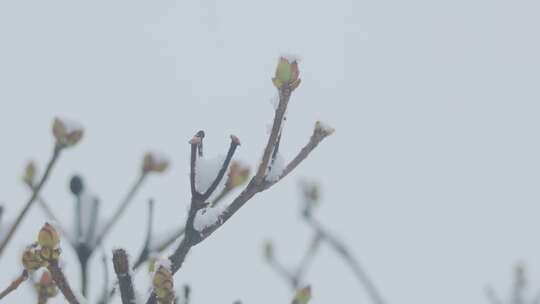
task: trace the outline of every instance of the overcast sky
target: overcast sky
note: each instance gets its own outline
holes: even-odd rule
[[[537,238],[540,191],[540,39],[540,2],[531,0],[288,1],[192,0],[136,1],[132,0],[60,1],[0,0],[0,201],[8,208],[4,218],[13,218],[30,195],[19,179],[26,161],[35,159],[43,170],[53,145],[50,127],[55,114],[79,121],[87,130],[81,145],[65,152],[42,194],[61,218],[69,223],[74,205],[66,185],[73,172],[82,174],[90,188],[102,198],[103,213],[108,217],[135,179],[144,152],[150,148],[168,155],[174,164],[165,175],[151,177],[105,243],[107,254],[113,247],[124,247],[135,256],[142,245],[145,227],[146,199],[155,198],[159,232],[184,223],[189,196],[188,172],[189,140],[198,129],[206,130],[206,154],[225,154],[230,134],[235,134],[243,141],[236,157],[253,165],[257,163],[273,113],[269,100],[276,94],[271,79],[278,56],[285,52],[300,55],[302,84],[292,97],[281,150],[290,159],[306,143],[316,120],[320,119],[335,127],[338,132],[322,144],[291,176],[271,190],[254,198],[220,230],[190,253],[183,269],[175,276],[175,285],[192,284],[194,304],[229,303],[241,298],[245,304],[290,302],[290,288],[262,261],[261,244],[266,237],[275,240],[279,258],[290,266],[298,262],[312,234],[298,218],[298,181],[306,177],[323,183],[323,203],[316,216],[347,243],[374,280],[387,302],[424,304],[485,303],[483,288],[489,283],[506,296],[512,267],[518,261],[525,261],[535,287],[540,287],[540,243]],[[322,249],[306,279],[313,285],[314,303],[370,303],[344,263],[328,249]],[[0,286],[4,286],[20,272],[19,255],[25,244],[32,242],[45,217],[35,206],[0,261]],[[72,251],[66,248],[62,256],[67,275],[74,286],[79,286],[78,267]],[[91,300],[100,292],[102,277],[100,260],[92,259]],[[4,300],[10,303],[32,302],[32,292],[25,286]],[[144,291],[148,278],[143,273],[137,276],[137,287]],[[64,303],[60,295],[51,303]]]

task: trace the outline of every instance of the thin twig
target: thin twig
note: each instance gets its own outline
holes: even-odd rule
[[[51,274],[53,280],[66,299],[70,304],[80,304],[78,299],[76,295],[75,295],[66,278],[58,264],[58,260],[50,260],[48,264],[47,268]]]
[[[503,304],[502,300],[499,297],[491,286],[487,286],[485,289],[485,293],[486,297],[491,304]]]
[[[74,240],[70,233],[64,226],[43,198],[44,197],[38,196],[37,198],[38,204],[41,208],[45,214],[47,218],[55,223],[55,227],[57,227],[60,231],[62,235],[66,238],[68,242],[72,245],[74,244]]]
[[[210,186],[209,187],[204,193],[202,196],[204,201],[210,197],[210,196],[216,189],[219,184],[222,180],[228,168],[236,149],[240,144],[239,139],[235,136],[231,136],[231,141],[227,155],[217,175]]]
[[[272,129],[265,148],[263,154],[262,159],[255,176],[255,181],[257,184],[261,184],[266,174],[268,167],[269,162],[276,145],[279,135],[281,131],[281,127],[286,111],[291,94],[291,90],[287,89],[288,90],[280,90],[279,95],[279,103],[275,113]]]
[[[36,200],[41,190],[48,179],[51,172],[60,155],[63,148],[60,144],[55,144],[51,158],[48,163],[45,171],[41,179],[35,188],[31,196],[18,216],[14,223],[0,245],[0,257],[6,248],[7,245],[14,235],[17,229],[20,225],[24,217],[28,212],[30,208]]]
[[[132,279],[130,274],[130,270],[128,258],[126,252],[122,249],[118,249],[113,251],[113,261],[114,269],[118,279],[120,292],[122,301],[123,304],[130,304],[135,303],[135,297]]]
[[[295,280],[295,286],[293,286],[294,290],[298,288],[307,269],[309,265],[312,261],[320,246],[322,239],[321,235],[317,232],[312,239],[300,263],[299,264],[297,269],[294,275]]]
[[[102,295],[100,297],[100,301],[99,299],[98,304],[104,304],[108,302],[108,298],[109,292],[108,294],[109,282],[109,270],[107,257],[104,253],[102,257],[102,262],[104,274],[104,278],[102,291]]]
[[[338,239],[332,235],[321,226],[314,218],[310,217],[308,220],[312,227],[314,229],[328,242],[343,259],[349,266],[359,281],[364,287],[373,302],[377,304],[383,304],[384,301],[380,293],[371,279],[363,268],[353,255],[351,255],[345,245]]]
[[[98,247],[114,225],[119,219],[126,209],[143,183],[148,173],[144,170],[139,176],[135,183],[132,186],[124,199],[121,203],[116,210],[113,215],[105,225],[103,229],[100,233],[96,239],[94,247]]]
[[[7,288],[0,293],[0,300],[2,299],[10,293],[18,288],[20,285],[21,284],[28,279],[29,274],[28,273],[25,269],[21,274],[21,275],[16,278]]]

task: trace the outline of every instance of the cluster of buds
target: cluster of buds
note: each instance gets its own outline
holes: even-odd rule
[[[248,180],[250,173],[250,168],[247,166],[243,165],[239,162],[235,161],[233,161],[230,166],[228,178],[226,184],[226,188],[229,189],[233,189],[243,184]]]
[[[22,258],[22,263],[25,269],[30,273],[34,272],[42,267],[47,267],[50,261],[59,259],[60,253],[58,246],[60,240],[59,235],[55,228],[47,222],[38,233],[38,241],[27,247],[23,253]]]
[[[274,246],[272,242],[268,240],[263,244],[263,253],[264,257],[268,262],[272,262],[274,259]]]
[[[41,268],[47,266],[47,262],[41,257],[40,250],[39,246],[35,243],[26,248],[22,256],[22,263],[25,269],[28,273],[32,273]]]
[[[163,172],[167,169],[169,165],[169,161],[163,157],[158,156],[155,154],[149,152],[147,153],[146,153],[143,159],[142,169],[143,173],[155,172],[159,173]]]
[[[301,80],[299,77],[299,73],[298,62],[296,59],[292,59],[283,57],[280,57],[278,63],[275,74],[275,76],[272,80],[274,84],[278,90],[287,89],[291,91],[295,90],[300,84]]]
[[[44,271],[39,281],[36,285],[35,287],[37,292],[40,297],[43,297],[47,299],[56,296],[58,292],[58,290],[53,280],[52,279],[51,275],[48,271]]]
[[[65,119],[55,118],[52,131],[56,139],[57,145],[62,148],[69,147],[73,146],[78,143],[83,136],[84,131],[82,127],[75,123],[69,122]]]
[[[154,292],[159,303],[164,304],[170,304],[174,302],[175,295],[174,292],[174,286],[172,273],[169,268],[162,265],[159,265],[157,270],[154,275],[152,282]]]

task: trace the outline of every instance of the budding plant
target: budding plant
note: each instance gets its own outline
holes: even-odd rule
[[[107,287],[108,277],[101,297],[97,303],[109,303],[118,292],[123,303],[152,303],[169,304],[183,299],[184,304],[189,302],[190,287],[184,288],[184,295],[177,297],[174,291],[174,276],[182,267],[189,252],[196,246],[204,241],[227,222],[249,201],[258,194],[271,188],[296,169],[325,138],[333,133],[333,129],[317,121],[307,143],[296,156],[283,166],[277,165],[280,144],[283,134],[283,125],[292,94],[301,84],[298,60],[283,57],[279,60],[272,82],[278,91],[278,102],[276,106],[271,130],[259,161],[252,175],[250,168],[241,162],[233,160],[235,152],[241,145],[239,138],[231,134],[228,150],[217,171],[208,180],[204,155],[205,132],[201,129],[188,141],[190,154],[189,164],[190,202],[186,221],[171,228],[171,233],[165,236],[157,236],[152,232],[154,207],[152,199],[148,203],[147,233],[143,246],[134,263],[130,264],[127,252],[123,249],[115,249],[112,254],[112,263],[116,278],[112,285]],[[52,156],[42,176],[38,179],[37,166],[32,162],[27,165],[22,179],[32,195],[0,243],[0,256],[4,251],[30,208],[36,201],[53,225],[46,223],[39,232],[37,241],[29,245],[22,255],[22,273],[0,295],[0,299],[15,290],[34,273],[41,270],[43,275],[35,287],[39,303],[45,303],[59,290],[69,303],[87,303],[83,296],[87,294],[89,259],[102,245],[103,241],[110,233],[119,219],[125,212],[148,176],[163,172],[170,166],[168,161],[154,153],[147,153],[143,158],[140,172],[125,196],[111,216],[101,221],[99,209],[100,199],[88,191],[83,178],[78,175],[72,177],[69,185],[75,204],[72,230],[65,227],[54,214],[52,206],[41,196],[41,191],[62,151],[77,144],[83,136],[83,129],[76,124],[57,118],[52,125],[55,142]],[[59,265],[60,255],[60,233],[66,242],[66,248],[74,251],[79,261],[81,277],[80,295],[69,283]],[[137,269],[148,261],[152,275],[149,297],[137,299],[131,272]],[[293,304],[306,304],[311,297],[311,289],[307,287],[298,291],[292,301]],[[162,261],[154,258],[174,243],[178,244],[171,255]],[[242,188],[239,194],[229,200],[235,189]],[[108,267],[106,261],[104,266],[106,274]]]

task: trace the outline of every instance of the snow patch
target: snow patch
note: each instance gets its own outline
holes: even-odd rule
[[[281,54],[281,57],[286,59],[290,63],[296,62],[300,62],[301,61],[301,57],[299,55],[288,53],[283,53],[285,54]]]
[[[278,153],[275,158],[274,162],[269,165],[265,178],[267,181],[272,182],[277,181],[283,172],[285,168],[285,161],[281,153]]]
[[[171,261],[167,258],[163,259],[157,259],[155,263],[155,269],[156,271],[162,266],[169,270],[171,270]]]
[[[218,173],[223,163],[225,157],[220,155],[220,156],[209,158],[202,157],[197,159],[196,168],[196,187],[199,192],[204,193],[210,186],[214,180]]]
[[[200,232],[206,228],[211,226],[219,221],[221,216],[224,212],[228,206],[222,203],[217,205],[214,207],[209,207],[199,210],[196,215],[194,221],[194,228]]]
[[[77,131],[83,130],[83,126],[79,123],[71,119],[69,119],[65,117],[57,117],[62,123],[64,127],[67,134]]]

